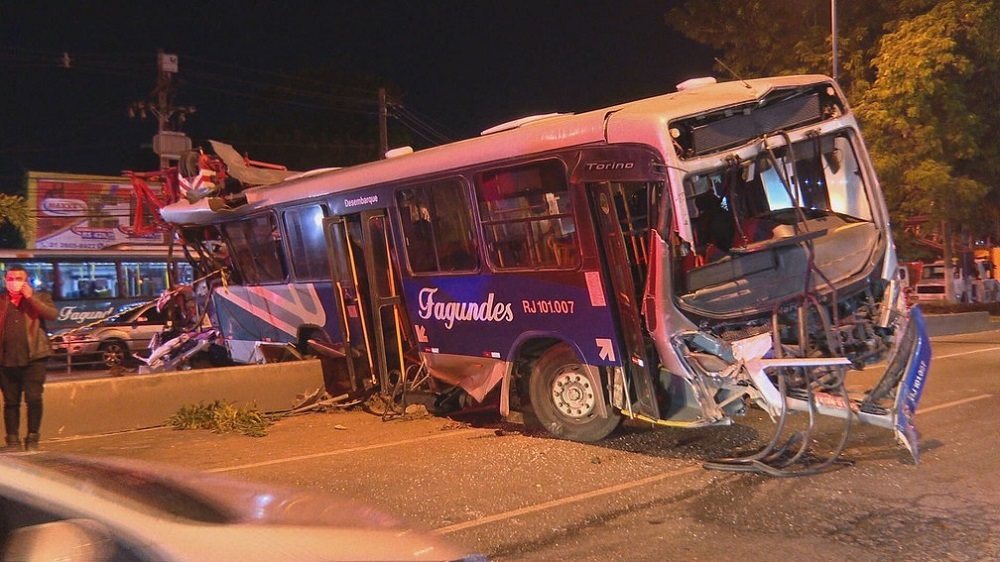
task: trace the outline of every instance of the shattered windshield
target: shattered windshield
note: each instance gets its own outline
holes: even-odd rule
[[[686,197],[698,254],[711,260],[711,253],[737,251],[768,241],[811,231],[810,221],[835,214],[844,222],[872,221],[872,214],[861,170],[848,135],[844,132],[810,139],[774,148],[765,147],[754,159],[732,161],[729,165],[706,172],[689,175],[685,181]]]

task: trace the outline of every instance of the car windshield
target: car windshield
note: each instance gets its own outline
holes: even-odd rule
[[[149,305],[149,303],[143,303],[136,305],[127,305],[124,309],[117,313],[106,318],[103,322],[112,323],[128,322],[135,313]]]
[[[945,271],[943,265],[934,265],[932,266],[928,266],[924,268],[922,278],[926,280],[945,280]]]

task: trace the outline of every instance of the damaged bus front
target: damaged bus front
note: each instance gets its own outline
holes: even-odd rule
[[[660,385],[668,394],[654,422],[665,425],[696,426],[726,423],[754,403],[778,422],[774,438],[762,451],[749,457],[717,462],[713,467],[781,472],[804,458],[816,414],[844,418],[844,436],[829,461],[833,462],[842,450],[852,421],[890,428],[917,460],[918,452],[913,418],[929,366],[930,346],[919,308],[908,308],[900,282],[885,205],[857,127],[838,90],[829,82],[811,86],[770,90],[754,101],[670,121],[669,128],[677,161],[668,164],[668,176],[673,187],[670,218],[651,236],[652,250],[644,300],[644,315],[650,337],[661,362]],[[878,383],[863,395],[850,395],[845,384],[850,372],[875,364],[884,371]],[[808,412],[809,428],[783,444],[779,438],[789,412]],[[642,419],[649,417],[645,413],[622,400],[625,415]]]

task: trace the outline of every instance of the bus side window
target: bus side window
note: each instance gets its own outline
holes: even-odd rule
[[[276,282],[282,282],[287,278],[280,232],[271,214],[252,217],[246,220],[223,225],[233,263],[245,282],[249,284]]]
[[[53,294],[55,287],[55,272],[52,262],[29,260],[15,260],[9,262],[0,261],[0,276],[5,275],[7,269],[9,265],[17,264],[25,268],[28,274],[28,278],[35,290]]]
[[[402,227],[406,252],[411,271],[416,273],[475,271],[479,266],[478,252],[470,220],[472,215],[461,180],[450,179],[429,185],[407,187],[398,191],[396,195]]]
[[[158,296],[168,288],[167,275],[167,262],[122,262],[122,269],[125,276],[124,291],[123,297],[141,297]]]
[[[498,269],[573,269],[579,264],[579,249],[565,169],[561,162],[552,160],[515,168],[485,172],[476,176],[477,195],[487,252],[492,265]]]
[[[283,214],[285,229],[288,235],[288,243],[289,253],[293,257],[291,265],[297,280],[314,280],[329,279],[330,269],[324,232],[322,227],[323,219],[326,215],[325,207],[318,205],[307,205],[286,210]]]
[[[111,262],[59,262],[58,267],[62,276],[61,293],[56,298],[74,299],[81,298],[118,298],[118,277],[116,264]]]

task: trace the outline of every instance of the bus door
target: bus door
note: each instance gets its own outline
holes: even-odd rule
[[[622,362],[630,391],[630,399],[639,413],[658,419],[659,410],[650,375],[650,368],[640,313],[641,297],[637,292],[632,273],[635,267],[643,265],[632,262],[646,259],[638,252],[629,252],[633,240],[627,240],[623,228],[632,221],[628,215],[625,193],[620,184],[604,183],[593,183],[586,186],[598,231],[599,249],[601,255],[602,275],[607,292],[615,296],[608,301],[613,303],[618,331],[618,348],[622,350]]]
[[[353,385],[378,385],[385,392],[390,391],[391,373],[403,371],[403,349],[411,329],[404,321],[400,284],[393,255],[388,217],[382,209],[355,214],[328,217],[324,222],[331,254],[332,277],[337,294],[345,356],[354,359],[346,361],[346,368]]]

